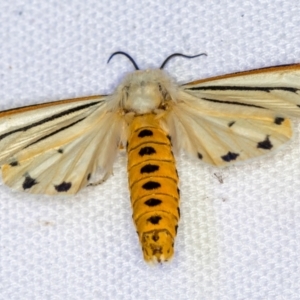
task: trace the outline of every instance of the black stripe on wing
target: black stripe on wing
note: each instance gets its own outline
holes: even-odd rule
[[[0,140],[1,140],[8,136],[17,132],[26,131],[29,129],[30,129],[43,124],[63,117],[66,115],[71,114],[78,111],[83,110],[87,108],[98,104],[104,101],[96,101],[98,102],[94,102],[82,105],[68,109],[59,113],[53,115],[44,119],[31,124],[5,133],[1,135],[0,136]]]
[[[252,107],[264,109],[266,109],[266,108],[261,106],[250,104],[238,102],[232,101],[224,101],[215,99],[207,98],[202,98],[200,99],[204,100],[217,103],[227,104],[234,105],[238,105]]]
[[[203,90],[208,91],[206,90],[221,91],[229,90],[238,91],[261,91],[269,93],[270,92],[274,90],[279,90],[291,92],[296,93],[300,90],[299,89],[291,87],[258,87],[238,86],[216,86],[213,85],[209,86],[190,87],[184,88],[187,90]]]
[[[47,139],[47,138],[56,134],[66,129],[71,127],[84,120],[87,117],[83,117],[85,118],[82,118],[72,123],[57,130],[47,135],[46,135],[39,139],[29,144],[25,147],[23,149],[27,148],[43,140]],[[60,153],[62,153],[61,151],[64,151],[60,149]]]

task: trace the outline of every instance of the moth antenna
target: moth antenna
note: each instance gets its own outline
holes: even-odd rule
[[[166,58],[164,62],[162,64],[160,68],[161,69],[163,69],[167,62],[172,58],[176,56],[180,56],[186,58],[193,58],[201,56],[207,56],[207,54],[205,53],[198,54],[193,56],[190,56],[179,53],[176,53],[172,54]]]
[[[116,55],[120,54],[125,56],[131,61],[134,66],[136,70],[139,70],[139,67],[138,66],[132,57],[128,54],[122,51],[119,51],[112,53],[107,62],[108,64],[112,58]]]

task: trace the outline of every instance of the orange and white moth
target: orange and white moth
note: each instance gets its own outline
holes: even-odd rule
[[[12,109],[0,112],[0,162],[4,183],[15,189],[32,193],[53,195],[62,194],[75,194],[83,187],[101,182],[96,175],[101,172],[103,181],[111,174],[116,155],[120,148],[126,148],[128,156],[128,173],[134,222],[136,226],[144,257],[147,262],[163,262],[171,259],[174,252],[174,241],[180,216],[179,203],[180,194],[174,155],[182,150],[206,163],[219,167],[225,166],[268,153],[288,141],[292,135],[292,127],[289,117],[300,117],[300,64],[279,66],[215,77],[177,86],[162,68],[169,59],[177,53],[168,57],[160,69],[140,71],[132,59],[124,52],[115,52],[114,54],[124,54],[132,61],[137,70],[127,75],[113,94],[105,96],[95,96],[54,102]]]

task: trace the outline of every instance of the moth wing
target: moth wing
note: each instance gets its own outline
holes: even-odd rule
[[[74,194],[87,185],[99,169],[104,173],[110,173],[119,146],[122,122],[105,96],[95,96],[54,102],[9,110],[0,113],[0,161],[3,179],[4,183],[15,189],[41,194],[55,194],[63,192],[65,194]]]
[[[292,135],[292,125],[288,117],[300,117],[300,65],[288,65],[232,74],[193,82],[182,86],[179,91],[178,98],[166,120],[169,128],[175,150],[182,149],[203,160],[204,162],[218,166],[224,166],[230,163],[241,161],[262,155],[278,148],[290,139]]]

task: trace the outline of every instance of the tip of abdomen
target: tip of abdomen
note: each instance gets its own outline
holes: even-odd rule
[[[155,230],[143,233],[141,239],[142,249],[145,261],[150,264],[154,264],[166,262],[170,261],[172,259],[174,252],[174,240],[171,234],[165,229],[160,230]]]

